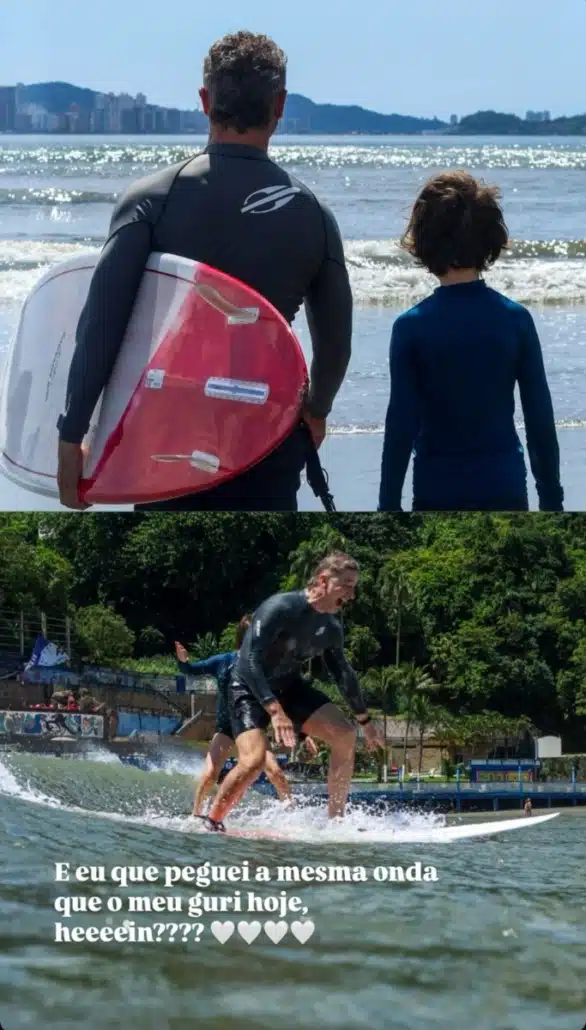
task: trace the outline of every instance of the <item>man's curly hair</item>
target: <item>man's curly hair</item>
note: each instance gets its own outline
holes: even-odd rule
[[[286,87],[286,55],[269,37],[244,31],[234,34],[227,35],[213,44],[204,62],[204,85],[210,96],[210,121],[221,128],[233,129],[240,133],[253,129],[269,127],[274,114],[275,100]]]

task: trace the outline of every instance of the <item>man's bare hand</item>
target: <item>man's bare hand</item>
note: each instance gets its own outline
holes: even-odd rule
[[[375,750],[378,748],[384,748],[384,743],[383,736],[373,723],[369,721],[363,728],[365,743],[369,750]]]
[[[57,478],[60,503],[69,508],[77,510],[85,510],[91,506],[79,499],[79,483],[83,473],[85,454],[81,444],[74,444],[60,441],[58,447],[58,467]]]
[[[269,712],[274,733],[275,742],[277,745],[281,744],[288,748],[293,748],[296,744],[296,736],[293,723],[287,716],[283,709],[280,706]]]
[[[316,448],[319,449],[325,439],[327,428],[326,419],[317,418],[311,415],[305,407],[302,413],[303,422],[307,425]]]
[[[188,653],[184,647],[180,643],[176,641],[175,644],[175,649],[177,660],[182,663],[188,662],[189,658]]]

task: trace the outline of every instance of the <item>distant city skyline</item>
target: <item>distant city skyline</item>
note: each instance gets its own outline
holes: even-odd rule
[[[147,94],[103,93],[88,90],[84,85],[57,81],[48,83],[0,85],[0,133],[123,134],[207,134],[209,123],[201,110],[162,107],[148,102]],[[541,134],[545,131],[583,134],[586,130],[586,116],[575,118],[572,124],[552,122],[550,111],[527,110],[524,120],[506,113],[469,113],[462,120],[458,114],[452,114],[448,122],[403,115],[387,115],[355,106],[333,105],[317,105],[310,99],[290,92],[277,132],[282,133],[325,133],[396,134],[461,132],[508,133],[512,131]]]
[[[102,0],[99,9],[76,4],[71,0],[2,0],[0,7],[0,85],[61,80],[82,85],[103,93],[145,93],[156,106],[196,110],[203,58],[212,41],[227,32],[244,27],[271,34],[289,55],[289,90],[311,98],[318,103],[355,104],[374,111],[449,120],[451,114],[490,109],[524,115],[529,110],[549,110],[552,117],[584,111],[583,52],[586,39],[586,4],[581,0],[566,0],[558,5],[539,0],[493,0],[484,8],[465,0],[451,0],[447,8],[433,0],[370,0],[366,4],[341,6],[332,0],[298,0],[293,8],[277,6],[267,0],[248,0],[244,14],[238,0],[226,0],[205,10],[205,19],[191,0],[175,0],[172,19],[150,0]]]

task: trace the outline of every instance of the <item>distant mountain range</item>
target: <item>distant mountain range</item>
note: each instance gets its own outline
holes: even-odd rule
[[[293,93],[288,95],[284,116],[278,131],[291,134],[361,134],[365,135],[392,134],[448,133],[458,135],[586,135],[586,114],[541,121],[528,121],[515,115],[489,111],[480,112],[464,117],[455,126],[435,118],[429,119],[393,114],[383,114],[352,105],[319,104],[301,95]],[[65,113],[75,103],[85,113],[93,110],[98,93],[93,90],[61,82],[30,84],[24,88],[24,101],[42,106],[51,114]],[[194,111],[189,121],[193,132],[208,133],[208,122],[203,113]]]
[[[279,131],[319,134],[349,134],[353,133],[370,134],[410,134],[431,131],[441,131],[449,127],[438,119],[424,119],[394,114],[386,115],[364,109],[358,106],[343,106],[327,104],[317,104],[304,96],[292,93],[288,95],[284,117]],[[51,115],[67,112],[72,104],[78,105],[82,111],[93,111],[98,93],[93,90],[61,82],[33,84],[26,86],[23,92],[24,102],[37,104],[45,108]],[[208,120],[201,112],[195,123],[196,129],[207,133]]]

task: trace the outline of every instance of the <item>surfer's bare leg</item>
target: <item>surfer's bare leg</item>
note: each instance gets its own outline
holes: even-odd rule
[[[203,773],[197,784],[194,800],[193,815],[199,817],[205,799],[217,781],[224,763],[234,745],[233,739],[221,733],[216,733],[211,742],[205,761]]]
[[[329,702],[316,711],[303,725],[303,731],[312,737],[316,736],[331,746],[331,752],[328,776],[328,812],[329,818],[343,817],[355,763],[356,729],[346,718],[339,708]]]
[[[221,785],[209,811],[209,817],[212,821],[221,823],[240,800],[248,788],[257,778],[264,768],[267,748],[267,740],[265,732],[259,729],[250,729],[238,735],[236,739],[237,755],[238,759],[237,764],[228,774]]]
[[[267,749],[265,759],[265,772],[267,777],[275,788],[280,801],[291,800],[291,791],[288,779],[281,768],[275,756],[271,750]]]

